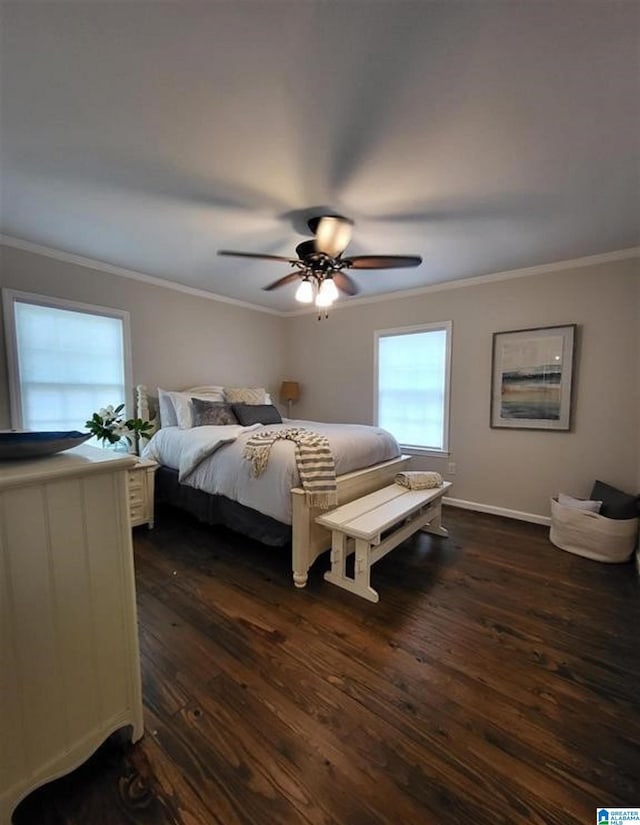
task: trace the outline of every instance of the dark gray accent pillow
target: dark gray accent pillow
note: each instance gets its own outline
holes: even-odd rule
[[[602,501],[602,506],[599,514],[611,519],[629,519],[638,517],[640,497],[636,495],[629,494],[596,479],[590,498]]]
[[[218,426],[225,425],[236,425],[239,423],[232,409],[231,405],[220,402],[216,402],[195,398],[191,398],[192,412],[192,421],[194,427],[212,425]]]
[[[277,424],[282,423],[282,418],[277,408],[273,405],[243,404],[232,404],[233,411],[241,425],[246,426],[250,426],[257,423],[264,424]]]

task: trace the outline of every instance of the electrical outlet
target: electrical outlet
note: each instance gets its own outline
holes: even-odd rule
[[[456,463],[454,462],[449,462],[448,465],[448,474],[451,475],[455,475],[456,471]]]

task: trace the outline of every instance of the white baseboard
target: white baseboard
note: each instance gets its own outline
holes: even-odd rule
[[[443,497],[443,503],[450,506],[468,510],[486,513],[508,518],[549,526],[551,523],[551,517],[526,512],[469,501],[447,497]]]

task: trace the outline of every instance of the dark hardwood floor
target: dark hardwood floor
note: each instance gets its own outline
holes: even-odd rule
[[[223,531],[211,530],[173,512],[160,513],[155,531],[134,531],[146,732],[139,744],[125,747],[114,736],[80,770],[31,794],[16,811],[15,825],[306,825],[391,825],[445,823],[562,825],[595,822],[596,806],[640,806],[640,588],[633,564],[607,566],[558,551],[548,541],[547,528],[444,508],[450,539],[418,535],[377,564],[372,576],[382,600],[375,606],[323,581],[328,559],[320,559],[304,592],[292,588],[288,552],[271,550]]]

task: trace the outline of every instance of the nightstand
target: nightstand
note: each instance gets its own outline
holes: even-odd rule
[[[138,459],[137,465],[128,470],[128,492],[130,523],[131,527],[147,523],[150,530],[154,525],[154,476],[158,466],[156,462],[144,459]]]

